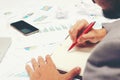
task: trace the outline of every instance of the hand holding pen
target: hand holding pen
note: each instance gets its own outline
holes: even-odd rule
[[[68,51],[72,49],[78,42],[78,39],[82,37],[81,36],[87,33],[91,30],[95,23],[96,22],[92,22],[88,25],[87,26],[85,30],[83,30],[83,32],[79,34],[79,32],[78,32],[77,31],[77,36],[75,37],[77,37],[75,41],[73,43],[69,48]],[[84,24],[84,26],[85,26],[85,25]],[[81,29],[82,31],[82,28]],[[79,31],[79,28],[78,30]]]

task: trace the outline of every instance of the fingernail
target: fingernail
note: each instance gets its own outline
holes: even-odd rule
[[[76,67],[76,70],[80,70],[80,67]]]

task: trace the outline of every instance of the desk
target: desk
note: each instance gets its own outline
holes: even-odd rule
[[[55,47],[59,45],[64,39],[68,33],[69,28],[79,19],[86,19],[91,22],[92,20],[96,20],[97,22],[101,23],[107,20],[108,21],[110,21],[102,17],[100,10],[100,8],[95,5],[90,1],[92,0],[69,0],[69,3],[68,0],[36,0],[38,1],[32,0],[1,0],[0,3],[0,37],[11,37],[12,39],[12,43],[3,60],[1,64],[0,62],[0,80],[29,80],[28,76],[25,70],[25,64],[30,61],[31,58],[33,57],[37,58],[36,57],[40,55],[44,57],[47,54],[51,54]],[[40,29],[40,32],[27,37],[22,35],[22,34],[17,31],[10,26],[10,23],[20,19],[24,20],[30,23]],[[100,24],[97,24],[95,28],[99,28]],[[85,6],[88,6],[89,9],[85,8]],[[94,10],[94,12],[88,12],[92,10]],[[62,12],[63,16],[59,13]],[[91,6],[88,5],[92,4],[91,5]]]

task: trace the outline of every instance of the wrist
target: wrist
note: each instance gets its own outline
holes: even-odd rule
[[[99,33],[100,34],[102,34],[98,37],[100,37],[100,41],[106,36],[107,32],[105,28],[102,28]]]

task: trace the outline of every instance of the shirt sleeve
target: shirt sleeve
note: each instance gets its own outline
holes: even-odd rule
[[[106,29],[107,31],[108,29],[108,33],[107,34],[101,42],[97,44],[89,58],[86,64],[86,66],[83,76],[83,80],[120,80],[120,21],[114,21],[116,22],[108,23],[107,23],[103,25]]]
[[[111,29],[116,28],[116,26],[120,25],[120,20],[116,20],[118,21],[115,21],[111,23],[102,23],[102,27],[104,27],[107,31],[108,33]]]

